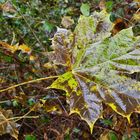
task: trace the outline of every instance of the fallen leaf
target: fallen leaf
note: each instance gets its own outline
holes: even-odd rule
[[[8,12],[15,13],[16,11],[12,4],[8,1],[6,2],[5,3],[0,5],[0,9],[5,12]]]
[[[0,45],[3,47],[5,48],[3,49],[6,49],[11,52],[13,53],[17,51],[17,50],[21,50],[23,53],[27,53],[30,54],[31,52],[31,48],[24,44],[20,45],[16,44],[17,45],[9,45],[8,43],[0,41]]]
[[[90,7],[88,3],[82,3],[81,7],[80,8],[81,13],[85,16],[89,16],[90,14]]]
[[[18,135],[19,133],[17,129],[17,124],[11,119],[13,116],[12,110],[8,110],[0,109],[0,135],[7,134],[8,133],[17,140],[18,140]]]
[[[71,27],[74,23],[74,20],[69,16],[64,16],[62,19],[61,23],[63,27],[67,28]]]
[[[122,116],[127,118],[130,123],[130,117],[133,112],[139,111],[140,97],[140,82],[136,80],[131,78],[131,74],[136,72],[140,72],[140,59],[139,57],[140,53],[139,44],[140,36],[135,37],[132,30],[132,27],[122,30],[115,35],[111,37],[111,31],[113,27],[113,22],[112,24],[109,18],[111,16],[104,11],[98,12],[94,12],[90,17],[81,16],[75,29],[73,33],[74,34],[73,39],[71,33],[67,30],[63,28],[63,32],[56,33],[53,39],[53,46],[55,57],[49,57],[50,61],[54,64],[57,62],[63,66],[67,67],[61,74],[52,84],[49,88],[52,88],[64,90],[66,92],[67,98],[70,104],[70,114],[75,113],[79,114],[81,118],[87,122],[90,127],[91,132],[92,132],[94,124],[98,119],[102,117],[103,107],[102,102],[108,105],[115,111]],[[73,44],[71,40],[75,40]]]

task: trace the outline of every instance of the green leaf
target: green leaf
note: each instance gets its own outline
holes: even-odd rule
[[[90,12],[90,8],[89,4],[85,3],[82,3],[81,7],[80,8],[81,13],[85,16],[89,16]]]
[[[134,26],[133,29],[134,35],[136,36],[140,35],[140,22],[139,24]]]
[[[122,140],[129,140],[129,137],[125,134],[124,136],[123,134]]]
[[[25,138],[25,140],[36,140],[36,137],[32,135],[26,135]]]
[[[3,57],[4,61],[11,63],[13,61],[12,57],[8,56],[5,56]]]
[[[119,18],[120,16],[123,17],[124,15],[124,9],[122,8],[118,8],[116,12],[116,13]]]
[[[103,132],[100,136],[100,140],[118,140],[118,138],[115,132],[111,131],[107,131]]]
[[[64,139],[65,140],[70,140],[71,139],[70,136],[70,129],[68,127],[65,132]]]
[[[79,20],[74,32],[75,36],[75,46],[73,51],[73,55],[77,60],[75,61],[75,65],[78,65],[79,62],[83,56],[83,54],[86,48],[88,48],[90,44],[103,40],[111,35],[111,31],[113,27],[113,25],[110,20],[110,15],[104,10],[99,13],[98,12],[94,12],[92,16],[88,17],[82,16],[80,16]]]
[[[108,136],[109,134],[109,140],[118,140],[118,139],[115,133],[111,131],[112,132],[109,132]]]
[[[103,119],[102,122],[104,125],[108,126],[112,126],[113,124],[112,120],[107,119]]]
[[[35,103],[36,102],[34,98],[30,98],[28,101],[29,106],[33,106]]]
[[[13,104],[14,107],[18,107],[19,105],[18,101],[17,100],[13,100],[12,104]]]
[[[57,65],[61,65],[61,71],[59,70],[60,75],[52,84],[49,88],[54,88],[64,90],[67,94],[67,98],[70,104],[70,114],[75,113],[79,114],[81,118],[87,122],[90,127],[91,132],[92,132],[94,124],[98,119],[102,117],[103,108],[102,106],[102,102],[108,105],[115,111],[119,114],[125,117],[130,121],[130,115],[135,111],[140,111],[140,82],[132,78],[131,74],[135,73],[140,72],[140,48],[138,47],[140,38],[140,36],[135,37],[133,34],[132,28],[124,29],[114,36],[111,36],[111,30],[113,26],[109,19],[109,15],[104,11],[99,12],[101,13],[94,12],[92,16],[87,17],[81,16],[73,34],[68,31],[64,29],[56,33],[52,41],[52,46],[54,50],[53,55],[51,54],[50,61]]]
[[[113,7],[113,1],[107,1],[105,4],[106,8],[108,12],[111,12]]]
[[[115,13],[111,12],[110,17],[110,21],[113,22],[115,21],[117,17]]]
[[[134,131],[132,131],[130,140],[138,140],[139,139],[139,135],[138,132]]]
[[[55,26],[52,24],[46,21],[45,21],[43,26],[44,30],[48,31],[49,33],[53,30]]]
[[[74,128],[73,131],[75,133],[79,133],[80,131],[80,129],[76,128]]]

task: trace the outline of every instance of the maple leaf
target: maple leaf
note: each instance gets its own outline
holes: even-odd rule
[[[70,114],[75,113],[79,114],[83,120],[87,122],[90,127],[91,132],[92,132],[94,124],[102,115],[103,110],[102,103],[109,105],[114,111],[126,118],[130,121],[130,115],[135,111],[140,111],[140,82],[132,78],[131,74],[138,72],[140,72],[140,48],[138,47],[140,44],[140,36],[135,37],[133,34],[132,28],[125,29],[121,31],[114,36],[111,36],[111,32],[113,25],[109,19],[109,15],[104,10],[99,13],[95,12],[91,16],[87,17],[81,16],[77,25],[73,33],[65,29],[60,30],[54,35],[52,46],[55,51],[50,53],[50,60],[53,64],[60,65],[64,68],[60,75],[52,84],[49,88],[54,88],[63,90],[67,93],[67,97],[69,101],[70,105]]]

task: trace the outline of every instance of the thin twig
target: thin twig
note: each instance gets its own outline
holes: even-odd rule
[[[39,116],[19,116],[15,117],[9,118],[4,121],[1,121],[0,124],[1,125],[6,122],[9,121],[16,120],[16,122],[21,119],[26,118],[39,118]]]
[[[52,76],[48,77],[40,78],[33,80],[32,80],[25,82],[15,85],[11,86],[7,88],[3,89],[0,90],[0,93],[6,91],[7,91],[14,88],[24,85],[37,82],[39,81],[48,80],[46,79],[51,79],[58,78],[58,76]]]

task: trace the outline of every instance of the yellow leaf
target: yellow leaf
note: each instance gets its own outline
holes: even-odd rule
[[[29,57],[30,61],[35,61],[36,59],[36,57],[32,55]]]
[[[4,83],[6,80],[4,78],[0,78],[0,83]]]
[[[53,64],[52,65],[50,62],[46,63],[42,66],[48,69],[50,69],[54,67]]]
[[[0,47],[2,47],[7,50],[13,53],[15,52],[15,47],[8,44],[8,43],[0,41]]]
[[[18,46],[18,50],[20,50],[25,53],[31,53],[31,48],[30,48],[24,44]]]
[[[133,20],[137,22],[140,21],[140,12],[137,13],[133,15]]]
[[[17,51],[17,50],[21,50],[23,53],[27,53],[30,54],[31,52],[31,48],[24,44],[20,45],[17,44],[12,46],[13,45],[9,45],[8,43],[0,41],[0,46],[4,47],[4,49],[6,49],[11,52],[13,53]]]
[[[129,124],[130,122],[130,118],[132,113],[131,113],[127,115],[122,114],[117,111],[117,106],[116,105],[112,103],[108,103],[109,106],[116,112],[126,118],[127,118]]]

